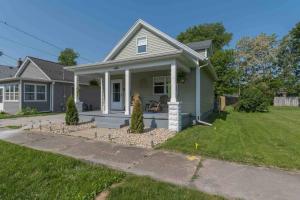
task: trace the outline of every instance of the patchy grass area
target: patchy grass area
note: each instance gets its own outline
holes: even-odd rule
[[[180,187],[165,183],[155,181],[147,177],[137,177],[131,176],[126,178],[125,182],[118,187],[114,188],[110,191],[110,195],[108,196],[108,200],[134,200],[147,199],[156,200],[154,199],[161,200],[159,199],[168,200],[210,200],[225,199],[218,196],[210,195],[193,190],[187,189],[183,187]]]
[[[13,199],[90,199],[94,199],[101,192],[108,189],[112,184],[122,182],[122,184],[111,189],[110,199],[128,199],[132,200],[137,199],[192,199],[208,200],[221,198],[185,188],[165,183],[158,182],[146,177],[138,177],[126,174],[121,172],[97,165],[88,164],[68,157],[39,151],[1,141],[0,142],[0,200]]]
[[[45,112],[38,112],[40,113],[30,114],[15,114],[15,115],[4,113],[0,113],[0,119],[7,119],[12,118],[27,117],[39,116],[54,115],[59,113]]]
[[[18,129],[22,127],[23,126],[17,125],[7,125],[9,126],[5,126],[5,128],[14,129]]]
[[[181,132],[174,137],[170,139],[159,148],[181,151],[185,153],[205,155],[209,157],[258,165],[274,166],[289,169],[300,169],[300,109],[288,107],[272,107],[268,113],[241,113],[230,110],[219,115],[215,114],[215,120],[212,127],[200,126],[195,126],[187,129]],[[198,150],[195,147],[195,143],[199,144]]]

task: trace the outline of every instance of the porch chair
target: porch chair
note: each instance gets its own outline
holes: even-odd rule
[[[149,112],[160,112],[165,110],[166,107],[167,109],[167,103],[169,99],[167,95],[164,95],[160,96],[160,98],[158,102],[153,100],[150,101],[150,105],[148,111]]]

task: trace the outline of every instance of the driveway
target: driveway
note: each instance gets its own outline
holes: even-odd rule
[[[188,156],[183,154],[157,150],[144,149],[113,144],[69,136],[32,133],[27,133],[21,130],[6,131],[0,132],[0,139],[32,148],[45,151],[49,151],[100,164],[106,165],[110,167],[139,175],[147,175],[153,178],[164,181],[197,189],[203,191],[214,194],[218,194],[230,198],[253,199],[277,199],[283,200],[285,199],[298,200],[300,195],[300,173],[284,171],[277,169],[272,169],[260,167],[255,167],[211,159],[206,159],[200,162],[200,157]]]

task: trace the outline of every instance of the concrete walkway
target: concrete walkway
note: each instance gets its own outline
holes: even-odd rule
[[[159,180],[186,186],[198,189],[198,190],[231,198],[252,199],[276,199],[280,200],[289,199],[299,199],[300,195],[300,173],[296,172],[290,172],[274,169],[247,166],[218,160],[206,159],[201,162],[202,167],[198,168],[200,157],[192,157],[182,154],[158,150],[152,150],[118,145],[106,143],[74,137],[58,135],[40,134],[25,133],[21,131],[0,131],[0,139],[40,150],[53,152],[109,166],[110,167],[139,175],[147,175]]]

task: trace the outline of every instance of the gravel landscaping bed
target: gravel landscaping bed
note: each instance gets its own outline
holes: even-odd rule
[[[157,145],[164,142],[169,138],[174,136],[175,133],[166,129],[160,128],[152,129],[146,128],[143,134],[128,133],[128,128],[130,127],[125,127],[118,129],[100,128],[96,128],[95,123],[86,123],[75,126],[68,126],[63,123],[61,124],[52,124],[50,123],[46,125],[41,125],[37,127],[30,129],[30,131],[35,132],[43,132],[55,134],[72,135],[70,136],[82,137],[100,141],[115,143],[120,144],[140,147],[147,148],[152,148]]]

